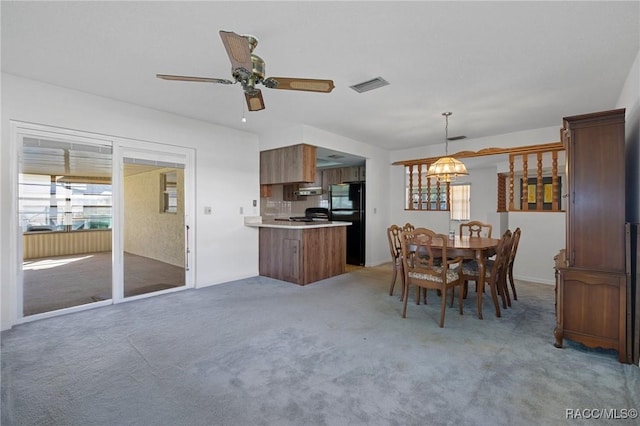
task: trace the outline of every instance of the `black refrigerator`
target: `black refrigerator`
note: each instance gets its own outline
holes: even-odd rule
[[[347,264],[365,266],[365,183],[360,183],[350,183],[331,185],[329,197],[330,220],[335,221],[343,221],[352,222],[352,225],[347,227],[346,234]]]

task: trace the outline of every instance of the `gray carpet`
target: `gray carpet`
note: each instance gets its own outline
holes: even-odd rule
[[[108,299],[112,298],[112,276],[111,251],[33,259],[24,261],[24,315],[27,316]],[[145,257],[125,252],[123,257],[124,261],[124,296],[128,297],[178,286],[185,286],[185,272],[183,268]]]
[[[429,293],[430,304],[417,306],[411,298],[406,319],[402,319],[399,295],[388,296],[389,267],[365,268],[303,287],[260,277],[110,306],[20,325],[2,333],[2,425],[475,425],[568,424],[566,409],[612,408],[620,410],[640,407],[640,368],[618,363],[616,352],[590,349],[566,341],[566,349],[553,348],[554,302],[552,286],[518,282],[519,300],[498,319],[493,315],[490,297],[484,297],[485,320],[477,320],[473,290],[465,302],[465,315],[459,316],[456,305],[448,309],[444,329],[438,327],[439,310],[438,295]],[[599,420],[597,424],[637,424],[637,420]]]

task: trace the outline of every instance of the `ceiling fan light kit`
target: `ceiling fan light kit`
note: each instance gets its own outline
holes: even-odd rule
[[[157,74],[156,77],[167,80],[227,84],[240,83],[243,89],[247,106],[249,111],[258,111],[265,108],[261,90],[255,86],[260,84],[269,89],[274,89],[330,93],[335,86],[332,80],[280,77],[271,77],[265,78],[265,64],[264,60],[252,52],[258,44],[258,39],[251,35],[240,35],[233,32],[221,30],[219,33],[232,66],[232,76],[234,80],[229,80],[216,78],[183,76],[177,75]]]
[[[445,112],[441,114],[445,117],[445,157],[440,158],[429,166],[427,173],[427,177],[434,177],[441,182],[451,182],[460,176],[464,176],[469,174],[464,164],[460,161],[452,157],[448,157],[448,143],[449,139],[448,134],[448,117],[453,114],[450,112]]]

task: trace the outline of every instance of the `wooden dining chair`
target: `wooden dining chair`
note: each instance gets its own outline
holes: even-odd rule
[[[404,292],[404,277],[402,259],[402,253],[400,241],[400,235],[402,231],[402,228],[395,224],[387,228],[387,233],[390,252],[393,264],[393,270],[391,283],[389,293],[389,295],[393,295],[393,293],[398,273],[400,273],[403,285],[400,292]]]
[[[402,228],[403,231],[410,231],[415,230],[415,226],[412,224],[407,222]]]
[[[507,276],[511,289],[513,293],[513,299],[517,301],[517,295],[514,282],[513,275],[513,266],[515,259],[521,235],[521,230],[519,227],[513,232],[512,239],[512,245],[510,254],[509,259],[507,263]],[[506,284],[505,286],[506,290],[508,291]],[[506,297],[509,297],[508,292]]]
[[[468,222],[459,224],[459,236],[482,237],[491,238],[492,229],[492,225],[478,221],[472,221]]]
[[[502,236],[497,246],[495,259],[485,259],[485,278],[484,283],[489,286],[497,317],[501,316],[498,298],[499,293],[503,303],[503,308],[507,309],[506,288],[506,272],[512,246],[512,232],[508,229]],[[463,283],[462,292],[469,281],[477,281],[479,277],[479,266],[476,260],[462,263],[460,270],[461,279]]]
[[[417,228],[412,231],[405,231],[401,233],[402,258],[404,275],[403,306],[402,317],[406,318],[408,290],[413,283],[417,288],[416,304],[420,304],[419,290],[435,289],[441,291],[441,310],[439,326],[443,328],[446,309],[446,297],[449,289],[461,286],[463,282],[456,268],[452,268],[452,265],[461,263],[462,257],[447,259],[447,236],[443,234],[438,234],[431,230],[424,228]],[[463,315],[463,306],[462,291],[459,291],[459,313]],[[437,247],[433,247],[435,238],[438,242]]]

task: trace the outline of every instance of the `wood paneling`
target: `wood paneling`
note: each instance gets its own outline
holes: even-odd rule
[[[99,252],[110,251],[112,246],[112,233],[110,229],[108,230],[83,230],[67,232],[41,232],[27,233],[23,234],[23,259],[30,259],[46,257]]]
[[[300,229],[272,228],[259,228],[259,271],[260,275],[304,285],[327,278],[344,273],[346,268],[346,226],[331,227]]]

